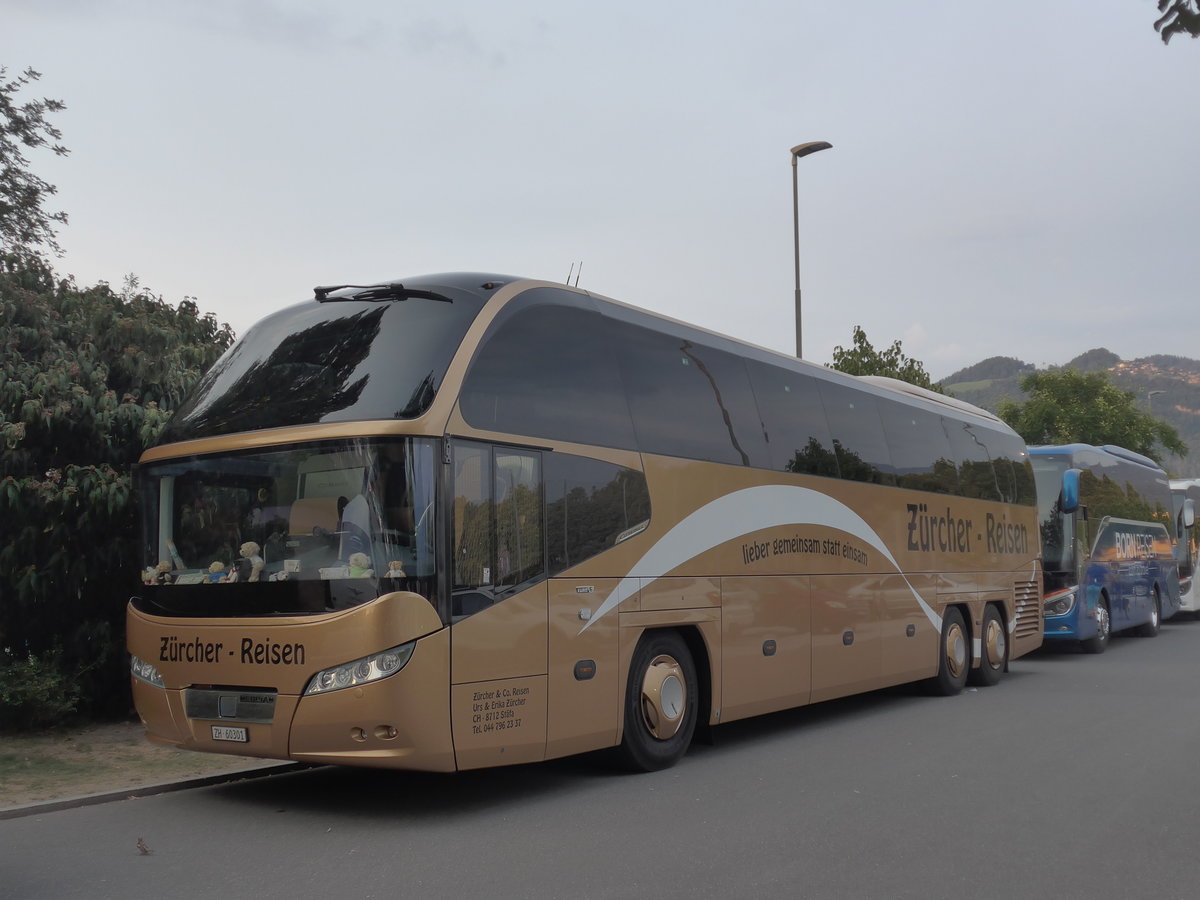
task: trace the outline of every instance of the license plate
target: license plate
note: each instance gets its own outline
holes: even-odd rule
[[[226,726],[214,726],[212,728],[212,739],[216,741],[248,742],[248,731],[246,727]]]

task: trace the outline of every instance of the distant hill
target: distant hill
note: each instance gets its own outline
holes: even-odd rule
[[[1175,427],[1190,451],[1186,457],[1167,457],[1165,467],[1173,476],[1200,477],[1200,360],[1170,355],[1155,355],[1132,360],[1122,360],[1115,352],[1097,347],[1078,356],[1065,365],[1087,372],[1108,371],[1117,386],[1134,394],[1139,404]],[[995,412],[1003,399],[1025,400],[1019,384],[1022,377],[1038,370],[1034,366],[1011,357],[996,356],[961,370],[940,381],[940,385],[955,397]]]
[[[1067,363],[1067,368],[1074,368],[1082,372],[1109,371],[1122,361],[1118,355],[1104,348],[1098,348],[1086,352]]]
[[[984,360],[972,366],[962,369],[943,380],[943,385],[957,383],[1009,378],[1026,374],[1035,370],[1033,365],[1012,357],[995,356]]]

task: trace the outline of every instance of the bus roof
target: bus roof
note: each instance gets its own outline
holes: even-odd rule
[[[1097,446],[1083,443],[1072,443],[1059,445],[1042,445],[1032,446],[1028,448],[1031,455],[1044,455],[1057,454],[1068,455],[1073,459],[1086,455],[1090,453],[1109,457],[1131,463],[1162,472],[1161,466],[1151,458],[1119,446],[1109,444]]]

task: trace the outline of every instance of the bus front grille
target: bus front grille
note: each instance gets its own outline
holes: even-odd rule
[[[203,689],[191,688],[184,691],[185,710],[189,719],[200,719],[249,723],[269,723],[273,720],[276,698],[276,691],[231,688]]]

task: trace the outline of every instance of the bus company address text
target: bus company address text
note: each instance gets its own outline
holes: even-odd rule
[[[498,687],[492,690],[478,690],[473,693],[472,702],[472,734],[480,735],[522,727],[525,720],[522,716],[530,694],[530,687],[517,685],[506,687]]]

